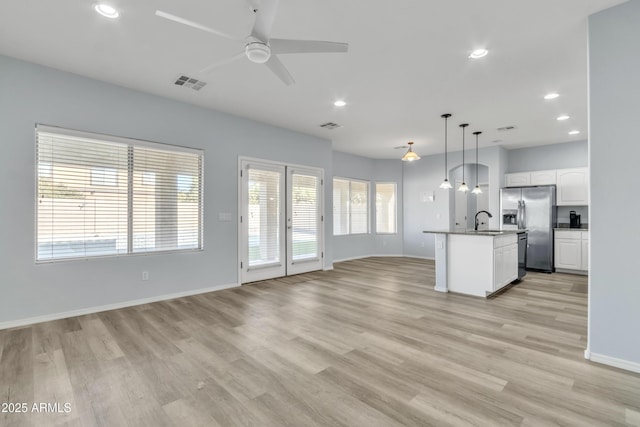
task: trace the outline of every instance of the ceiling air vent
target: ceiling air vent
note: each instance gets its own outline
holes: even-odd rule
[[[326,122],[328,123],[321,124],[320,127],[323,128],[331,130],[337,129],[342,127],[343,126],[332,122]]]
[[[180,86],[186,87],[198,91],[202,89],[207,83],[194,78],[189,77],[184,75],[180,75],[175,81],[174,84]]]
[[[514,130],[518,127],[514,126],[504,126],[496,129],[501,132]]]

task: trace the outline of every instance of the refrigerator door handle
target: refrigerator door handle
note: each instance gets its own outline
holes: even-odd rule
[[[521,209],[522,201],[518,201],[518,207],[517,211],[516,224],[517,228],[521,228]]]
[[[522,202],[522,210],[521,219],[522,223],[520,228],[523,229],[527,228],[526,227],[526,207],[524,199]]]

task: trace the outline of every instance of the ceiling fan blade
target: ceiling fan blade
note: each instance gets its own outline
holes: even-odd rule
[[[347,52],[349,46],[347,43],[343,43],[323,41],[299,40],[278,39],[271,39],[269,43],[272,53],[279,54],[302,53],[338,53]]]
[[[265,64],[284,84],[288,86],[294,84],[295,81],[289,72],[284,65],[278,58],[276,55],[272,55],[269,59]]]
[[[233,62],[239,59],[246,57],[246,56],[245,52],[241,52],[229,58],[226,58],[222,60],[216,62],[202,69],[199,73],[204,74],[206,74],[219,67]]]
[[[191,27],[197,29],[214,34],[218,36],[233,40],[241,40],[236,37],[216,30],[206,26],[193,21],[188,20],[156,9],[155,15],[162,18]]]
[[[256,19],[251,35],[263,41],[268,41],[275,18],[278,6],[279,0],[261,0],[260,5],[257,9],[256,15]]]

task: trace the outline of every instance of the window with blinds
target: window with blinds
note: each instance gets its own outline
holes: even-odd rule
[[[36,210],[37,225],[36,232],[37,249],[36,260],[43,261],[150,252],[202,249],[202,151],[123,138],[92,134],[39,125],[36,130],[37,197]]]
[[[381,234],[393,234],[397,233],[397,206],[396,183],[376,183],[376,233]]]
[[[369,233],[369,183],[365,181],[352,180],[341,178],[334,178],[333,183],[333,217],[334,235],[364,234]]]

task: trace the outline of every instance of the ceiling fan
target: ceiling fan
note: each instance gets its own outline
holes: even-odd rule
[[[200,73],[207,73],[218,67],[245,57],[254,63],[265,64],[284,84],[290,85],[296,82],[284,65],[276,55],[281,54],[306,53],[339,53],[348,51],[348,44],[335,42],[303,40],[279,39],[269,38],[275,18],[279,0],[246,0],[249,4],[256,17],[252,31],[246,38],[241,39],[206,26],[160,10],[155,11],[156,16],[222,37],[244,43],[244,51],[233,56],[217,62],[201,70]]]

